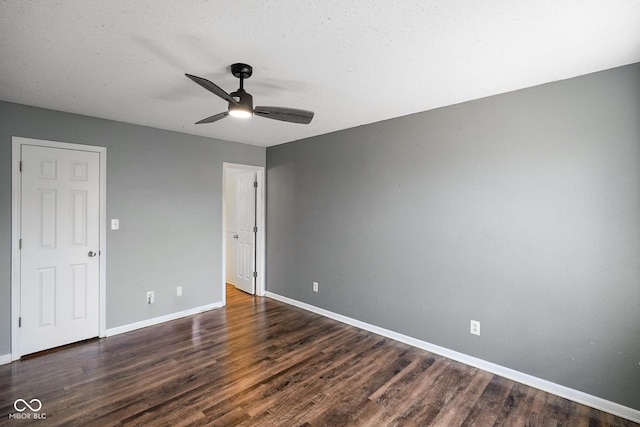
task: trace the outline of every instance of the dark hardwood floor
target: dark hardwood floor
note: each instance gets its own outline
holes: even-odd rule
[[[639,426],[634,423],[447,359],[266,298],[253,297],[228,287],[228,305],[224,308],[120,335],[73,345],[0,367],[0,425],[71,425],[94,426],[123,425],[160,426],[194,425],[229,426]],[[11,419],[16,399],[30,400],[35,398],[41,400],[45,420]]]

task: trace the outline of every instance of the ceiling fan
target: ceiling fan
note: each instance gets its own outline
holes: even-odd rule
[[[228,102],[228,111],[211,116],[197,122],[196,124],[212,123],[224,118],[229,115],[242,118],[247,118],[255,115],[271,119],[294,123],[305,124],[309,124],[314,116],[314,112],[303,110],[283,107],[261,106],[253,107],[253,97],[243,89],[243,80],[252,76],[252,66],[241,63],[236,63],[231,65],[231,71],[234,76],[240,80],[240,85],[238,90],[229,94],[212,82],[201,77],[185,73],[186,76],[204,88]]]

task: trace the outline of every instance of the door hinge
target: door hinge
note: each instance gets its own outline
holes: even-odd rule
[[[22,325],[22,319],[23,318],[19,317],[18,325],[19,329]]]
[[[19,172],[22,172],[23,170],[23,163],[21,160],[19,163]]]
[[[19,239],[19,250],[23,249],[22,248],[22,239]]]
[[[258,227],[256,226],[253,227],[253,232],[256,233],[258,232]]]
[[[254,188],[257,188],[258,186],[258,182],[256,181],[255,180],[253,184]]]
[[[254,271],[253,273],[253,277],[256,278],[257,278],[257,271]]]

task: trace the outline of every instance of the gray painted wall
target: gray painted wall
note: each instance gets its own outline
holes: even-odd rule
[[[640,410],[640,64],[624,67],[273,147],[267,149],[267,285],[269,291],[454,350]],[[469,319],[481,321],[481,337],[469,335]],[[312,281],[319,281],[320,293],[312,293]]]
[[[107,329],[221,301],[222,262],[222,188],[223,162],[265,166],[265,148],[234,143],[8,103],[0,101],[0,355],[10,354],[10,261],[11,239],[11,136],[17,136],[107,147],[107,218],[120,218],[120,231],[107,230]],[[149,289],[155,291],[155,305],[146,304],[146,293]],[[177,285],[183,286],[183,297],[176,297]]]

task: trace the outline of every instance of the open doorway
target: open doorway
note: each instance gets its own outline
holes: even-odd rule
[[[222,262],[223,270],[222,284],[223,292],[223,301],[226,305],[226,282],[247,293],[264,297],[265,291],[264,273],[265,257],[265,211],[264,207],[265,202],[264,167],[228,163],[224,163],[223,180],[223,258]]]

